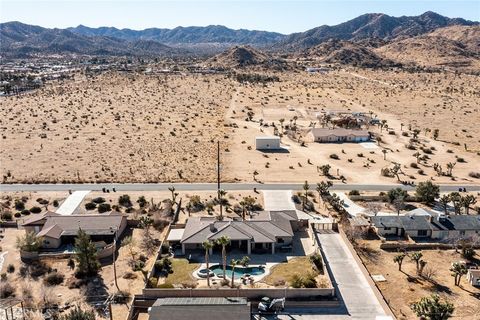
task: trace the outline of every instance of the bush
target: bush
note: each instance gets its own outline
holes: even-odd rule
[[[339,160],[339,156],[336,154],[330,154],[330,156],[328,156],[332,159]]]
[[[60,273],[56,272],[51,272],[53,273],[49,273],[44,279],[44,281],[45,285],[49,286],[53,286],[62,284],[64,280],[64,275]]]
[[[24,215],[30,215],[30,210],[26,209],[25,209],[21,211],[21,214]]]
[[[98,198],[95,198],[91,201],[97,204],[103,203],[106,202],[105,198],[101,197],[96,197]]]
[[[171,289],[175,287],[172,284],[168,283],[163,283],[165,284],[161,284],[156,287],[166,289]]]
[[[132,269],[134,270],[132,271],[139,271],[143,270],[143,269],[145,266],[145,262],[144,262],[140,260],[136,260],[134,264]]]
[[[120,195],[118,202],[120,206],[127,207],[127,208],[132,207],[132,203],[129,195],[122,195],[121,197]]]
[[[60,206],[59,205],[59,204],[58,200],[54,200],[53,202],[53,206],[56,207]]]
[[[473,178],[480,179],[480,172],[471,172],[470,171],[469,176]]]
[[[294,288],[301,288],[303,284],[302,278],[297,274],[294,274],[291,278],[290,282],[290,286]]]
[[[3,220],[10,221],[13,219],[12,213],[8,212],[3,212],[1,215],[1,219]]]
[[[155,266],[158,272],[163,273],[169,273],[171,269],[171,263],[170,259],[166,258],[162,258],[164,259],[158,260],[155,262]]]
[[[419,167],[417,163],[416,162],[412,162],[411,164],[410,162],[410,167],[413,168],[418,169]]]
[[[35,206],[31,208],[30,211],[32,213],[37,214],[41,212],[42,211],[40,207]]]
[[[15,295],[15,289],[10,283],[3,281],[0,284],[0,299],[5,299]]]
[[[106,212],[111,211],[111,207],[110,204],[106,203],[102,203],[98,205],[98,212],[101,213],[102,213]]]
[[[21,217],[21,213],[19,212],[17,212],[13,215],[17,218],[20,218]]]
[[[15,209],[19,211],[21,211],[25,209],[25,205],[23,201],[17,199],[16,201],[15,199]]]
[[[92,202],[87,203],[85,205],[85,209],[88,210],[94,210],[96,208],[96,204]]]
[[[323,271],[323,261],[321,255],[317,253],[316,253],[312,255],[311,255],[309,259],[310,259],[311,263],[314,264],[314,265],[319,272],[322,273]]]
[[[464,158],[460,157],[458,157],[457,160],[457,162],[461,163],[465,163],[466,162]]]
[[[38,200],[37,198],[37,202],[42,205],[46,205],[50,203],[49,202],[47,199],[43,199],[39,198]]]
[[[468,260],[472,260],[474,258],[475,254],[475,252],[473,248],[465,247],[463,248],[462,249],[462,257]]]
[[[357,196],[361,194],[360,193],[358,190],[351,190],[349,193],[349,195],[353,196]]]
[[[14,273],[15,271],[15,266],[13,264],[9,264],[7,267],[7,272],[10,273]]]

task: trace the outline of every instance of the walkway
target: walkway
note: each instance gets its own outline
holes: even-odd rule
[[[71,194],[61,205],[55,212],[61,215],[69,215],[73,214],[88,193],[90,193],[90,190],[84,190],[82,191],[76,191]]]

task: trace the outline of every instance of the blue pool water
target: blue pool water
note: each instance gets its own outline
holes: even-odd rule
[[[255,267],[235,267],[234,273],[235,275],[235,279],[240,279],[243,275],[248,274],[252,275],[253,276],[260,275],[265,273],[265,270],[263,268]],[[216,265],[209,268],[218,276],[221,277],[223,276],[223,266],[221,265]],[[232,267],[230,266],[226,266],[226,275],[228,278],[232,278]]]

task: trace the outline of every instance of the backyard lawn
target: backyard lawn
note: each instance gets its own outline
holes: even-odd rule
[[[174,285],[175,284],[190,283],[195,280],[192,275],[193,271],[200,266],[198,263],[189,263],[187,259],[182,259],[174,258],[170,260],[172,263],[171,268],[173,272],[169,274],[165,280],[165,284],[170,284]]]
[[[298,276],[302,276],[310,272],[315,273],[313,274],[318,275],[318,273],[313,267],[310,261],[308,256],[304,257],[295,258],[290,260],[286,263],[281,263],[271,268],[271,272],[263,281],[267,284],[273,286],[277,286],[290,281],[293,275],[297,274]]]

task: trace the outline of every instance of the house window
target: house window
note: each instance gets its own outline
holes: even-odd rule
[[[427,236],[427,230],[418,230],[418,236]]]
[[[277,243],[284,243],[284,239],[282,238],[278,238],[277,241]]]

